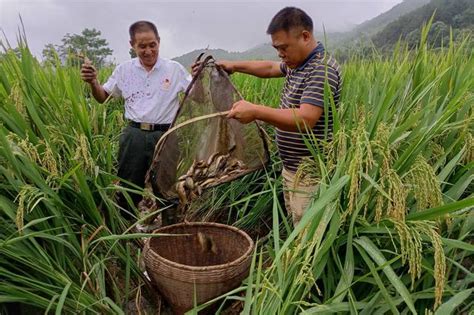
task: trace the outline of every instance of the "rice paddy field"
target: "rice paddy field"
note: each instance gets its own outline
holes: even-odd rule
[[[344,82],[341,101],[335,117],[334,141],[305,162],[300,171],[319,183],[312,203],[300,224],[294,230],[287,217],[281,195],[280,163],[273,143],[271,165],[265,170],[211,190],[190,209],[189,217],[195,220],[215,220],[234,225],[248,232],[257,241],[250,274],[240,287],[204,305],[197,306],[191,314],[211,303],[217,304],[217,312],[228,313],[230,308],[248,314],[470,314],[474,306],[474,235],[473,189],[474,169],[474,54],[466,48],[472,37],[433,52],[425,42],[427,33],[425,28],[417,50],[409,51],[401,43],[389,57],[375,54],[369,58],[357,55],[343,65]],[[151,314],[144,302],[153,290],[145,280],[140,265],[140,251],[135,242],[144,235],[133,233],[133,224],[122,218],[114,197],[119,192],[127,193],[133,189],[118,187],[115,172],[119,133],[124,124],[122,104],[118,101],[98,105],[90,96],[86,85],[81,81],[78,68],[39,63],[30,53],[23,38],[19,55],[7,50],[0,58],[0,314]],[[263,80],[234,74],[233,81],[246,99],[257,103],[277,106],[283,80]],[[101,82],[110,75],[111,68],[101,71]]]

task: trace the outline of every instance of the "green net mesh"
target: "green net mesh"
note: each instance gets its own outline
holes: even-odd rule
[[[186,92],[177,115],[168,132],[164,134],[156,146],[153,161],[146,178],[147,186],[151,185],[154,192],[169,200],[174,199],[179,199],[180,204],[186,204],[202,194],[205,189],[227,182],[264,167],[270,159],[263,132],[258,123],[243,124],[233,119],[227,119],[226,115],[234,103],[242,98],[230,80],[226,72],[216,65],[212,57],[208,56],[202,63]]]

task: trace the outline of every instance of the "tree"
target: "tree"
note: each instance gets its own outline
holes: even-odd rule
[[[440,47],[449,43],[449,38],[450,30],[448,26],[444,23],[440,21],[438,21],[433,23],[430,30],[428,34],[428,40],[430,44],[433,47]]]
[[[409,46],[409,47],[413,49],[414,48],[420,43],[421,34],[421,30],[419,28],[415,29],[406,35],[405,40]]]
[[[474,25],[474,8],[469,8],[471,9],[466,10],[463,12],[454,16],[453,20],[453,24],[455,27],[462,28],[466,28],[470,26]]]
[[[43,62],[45,63],[49,63],[54,64],[56,61],[58,57],[58,47],[50,43],[46,45],[42,52]]]
[[[54,52],[57,52],[62,62],[69,65],[76,65],[83,62],[77,58],[81,55],[87,56],[95,66],[102,67],[105,63],[107,57],[112,55],[113,50],[108,47],[108,43],[106,39],[101,38],[101,32],[94,28],[90,29],[86,28],[79,34],[73,34],[67,33],[62,39],[62,44],[55,47],[51,44],[46,45],[43,51],[43,56],[46,60],[51,61],[51,57],[54,56]]]

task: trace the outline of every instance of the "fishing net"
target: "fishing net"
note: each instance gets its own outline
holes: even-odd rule
[[[234,102],[243,99],[230,80],[226,72],[214,63],[214,59],[209,55],[203,61],[185,94],[176,117],[170,128],[162,137],[156,145],[152,164],[146,176],[146,186],[153,189],[154,193],[168,200],[178,199],[181,205],[186,204],[202,194],[205,189],[227,182],[264,167],[270,159],[263,131],[257,122],[249,124],[242,124],[236,120],[225,118]]]

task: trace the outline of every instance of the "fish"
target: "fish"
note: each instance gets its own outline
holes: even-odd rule
[[[202,168],[206,166],[206,161],[202,160],[198,160],[200,161],[197,161],[195,167],[198,168]]]
[[[217,165],[216,166],[217,170],[219,171],[223,170],[228,162],[229,154],[227,154],[219,157],[216,162]]]
[[[219,152],[216,152],[214,153],[207,159],[206,164],[208,167],[213,164],[213,162],[215,159],[219,154]]]
[[[215,254],[217,254],[217,246],[212,237],[201,232],[198,232],[197,235],[198,241],[200,245],[201,249],[201,252],[206,253],[204,252],[209,252],[209,251]]]
[[[185,182],[184,180],[184,185],[187,189],[191,190],[194,189],[194,182],[192,178],[193,177],[186,177]]]
[[[194,162],[188,170],[186,174],[188,176],[192,176],[194,172],[195,164]]]
[[[210,185],[216,181],[215,178],[210,178],[201,183],[201,186],[204,188],[208,187]]]
[[[186,191],[184,186],[185,182],[183,181],[176,183],[176,189],[180,203],[181,205],[187,204],[187,196]]]
[[[198,196],[201,196],[202,194],[202,187],[199,185],[197,185],[196,190]]]

